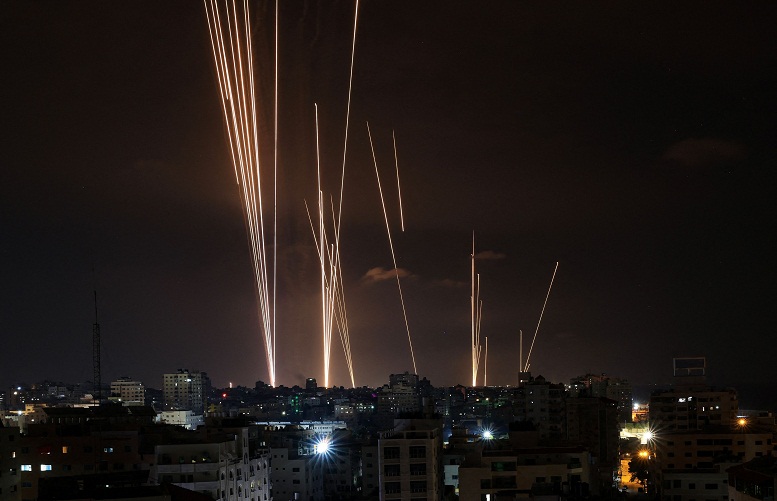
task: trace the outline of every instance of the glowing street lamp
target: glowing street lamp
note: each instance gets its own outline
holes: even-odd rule
[[[331,444],[331,440],[328,436],[314,443],[314,453],[320,455],[325,455],[329,453]]]

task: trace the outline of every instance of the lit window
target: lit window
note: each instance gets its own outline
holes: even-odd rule
[[[41,464],[40,467],[40,471],[51,471],[52,469],[52,465],[48,464]]]
[[[25,464],[21,465],[21,471],[32,471],[31,466],[30,464]]]
[[[66,446],[62,446],[62,452],[63,454],[67,454],[68,452],[68,447]]]
[[[105,453],[111,453],[113,452],[113,448],[111,447],[105,447],[104,450]]]

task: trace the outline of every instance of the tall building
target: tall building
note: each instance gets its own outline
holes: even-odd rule
[[[532,423],[538,431],[541,439],[563,439],[565,435],[565,416],[566,390],[564,384],[554,384],[547,381],[542,376],[538,376],[517,389],[513,401],[515,417],[517,421],[526,421]]]
[[[650,398],[649,415],[651,425],[664,432],[675,431],[698,430],[708,425],[729,426],[734,425],[738,411],[738,402],[736,389],[716,389],[706,384],[706,360],[701,356],[691,358],[674,358],[674,388],[670,390],[660,390],[653,392]]]
[[[612,377],[605,374],[590,374],[590,373],[571,379],[568,389],[571,397],[583,396],[599,398],[608,398],[617,402],[618,416],[618,420],[622,423],[627,422],[631,422],[632,418],[633,399],[632,396],[632,386],[630,382],[624,378]]]
[[[142,382],[135,381],[128,377],[121,377],[111,383],[111,389],[110,400],[119,402],[123,405],[127,406],[136,405],[145,405],[145,388]]]
[[[379,485],[379,500],[384,501],[408,501],[418,499],[441,500],[443,491],[442,438],[442,421],[434,419],[397,419],[394,430],[382,433],[378,442],[380,484]]]
[[[190,371],[187,369],[179,369],[176,373],[168,374],[164,374],[163,389],[165,408],[168,410],[191,410],[196,414],[203,414],[207,407],[207,396],[210,386],[210,380],[205,372],[195,371]]]

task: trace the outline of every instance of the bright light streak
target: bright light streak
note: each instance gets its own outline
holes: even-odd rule
[[[477,377],[479,370],[480,358],[482,347],[480,340],[480,331],[482,311],[482,302],[479,298],[480,282],[480,276],[475,271],[475,237],[473,232],[471,262],[471,341],[472,375],[472,387],[477,386]]]
[[[530,346],[529,352],[527,356],[525,370],[529,372],[530,364],[529,360],[534,345],[543,315],[545,310],[552,287],[556,274],[560,262],[556,262],[556,263],[549,287],[538,322],[532,342]]]
[[[652,431],[648,431],[643,434],[644,441],[650,441],[654,439],[654,435]]]
[[[270,384],[276,386],[276,329],[275,318],[276,250],[272,254],[272,272],[269,271],[267,248],[264,223],[264,202],[262,194],[259,159],[259,128],[257,122],[257,108],[253,64],[251,22],[247,0],[239,8],[236,1],[231,2],[215,0],[204,0],[223,113],[232,163],[243,200],[243,209],[248,238],[252,254],[252,261],[261,321],[260,329],[263,334]],[[273,191],[274,220],[277,221],[277,191]],[[272,273],[272,288],[270,284],[270,273]],[[273,177],[277,178],[277,166]],[[277,243],[273,229],[273,241]]]
[[[347,103],[346,118],[345,134],[343,151],[342,172],[341,177],[340,196],[338,212],[338,220],[336,230],[337,236],[339,239],[341,224],[342,206],[346,158],[349,123],[352,88],[355,48],[357,28],[359,0],[356,0],[355,7],[352,43],[352,47],[350,67],[349,78],[348,99]]]
[[[483,430],[482,435],[483,439],[488,440],[492,440],[494,437],[493,432],[489,430],[485,429],[487,430]]]
[[[397,180],[398,196],[400,212],[401,226],[402,232],[405,232],[404,222],[401,193],[399,173],[398,164],[397,150],[396,145],[396,140],[394,131],[392,129],[392,136],[393,142],[395,163]]]
[[[319,257],[321,274],[321,294],[324,367],[324,386],[328,388],[330,368],[332,332],[336,324],[342,343],[345,357],[353,388],[355,384],[345,304],[345,298],[343,287],[338,234],[335,226],[334,237],[334,243],[330,243],[326,230],[325,214],[321,184],[318,109],[316,103],[315,107],[317,179],[318,187],[318,237],[306,202],[305,204]],[[335,225],[336,217],[334,211],[334,204],[330,201],[332,208],[332,224]]]
[[[371,149],[379,190],[387,231],[395,272],[404,319],[406,327],[410,350],[414,370],[414,374],[418,374],[414,355],[405,305],[400,282],[398,269],[390,228],[388,221],[387,213],[382,190],[376,157],[370,130],[369,123],[367,122],[368,133]]]

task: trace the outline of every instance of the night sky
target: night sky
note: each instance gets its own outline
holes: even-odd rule
[[[371,123],[419,372],[437,385],[470,384],[469,256],[475,231],[483,306],[482,336],[489,336],[488,384],[516,384],[520,328],[528,350],[556,260],[560,266],[531,359],[532,371],[558,383],[589,371],[628,378],[638,385],[671,380],[672,356],[706,356],[712,382],[736,386],[775,377],[775,168],[777,164],[777,8],[772,2],[651,2],[397,1],[365,0],[360,4],[342,227],[342,260],[357,385],[378,385],[412,367],[396,284],[389,250],[365,122]],[[163,373],[185,368],[208,371],[217,387],[268,379],[241,203],[227,147],[204,7],[191,1],[60,1],[10,2],[2,17],[2,174],[0,182],[0,383],[92,380],[93,289],[98,291],[103,381],[126,375],[161,388]],[[323,376],[318,264],[303,201],[316,202],[314,102],[319,104],[324,191],[338,198],[354,3],[281,1],[279,166],[278,383],[289,386]],[[272,158],[272,4],[253,5],[264,159]],[[391,132],[396,134],[406,232],[400,232]],[[340,341],[332,349],[332,383],[349,385]]]

